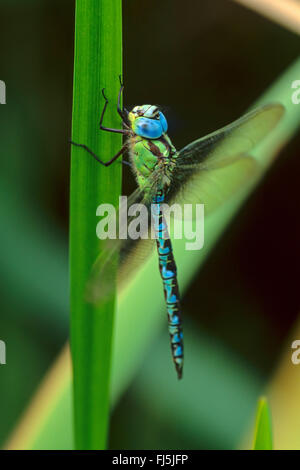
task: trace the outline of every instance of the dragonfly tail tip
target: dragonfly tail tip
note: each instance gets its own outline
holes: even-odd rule
[[[183,368],[181,367],[176,367],[177,375],[179,381],[182,377],[183,373]]]

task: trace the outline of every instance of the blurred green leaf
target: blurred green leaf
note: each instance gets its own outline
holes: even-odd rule
[[[272,450],[273,446],[272,430],[271,415],[269,406],[266,397],[261,397],[258,403],[255,432],[253,450]]]
[[[185,321],[185,366],[184,377],[181,383],[175,382],[172,369],[170,365],[168,338],[166,332],[162,333],[151,347],[151,363],[146,357],[130,389],[134,397],[134,403],[140,404],[141,409],[146,410],[152,418],[149,426],[165,429],[172,433],[173,442],[178,448],[209,449],[230,449],[238,447],[240,437],[248,423],[260,389],[262,385],[262,379],[253,368],[232,351],[225,344],[208,334],[202,331],[189,321]],[[164,435],[164,439],[154,441],[159,449],[163,444],[167,447],[168,442]],[[139,448],[143,448],[142,434],[139,438]],[[189,317],[184,314],[184,319]]]
[[[20,198],[6,197],[11,192],[8,183],[1,180],[0,199],[0,217],[5,228],[0,234],[1,256],[0,272],[3,278],[3,297],[8,294],[10,305],[16,305],[15,312],[16,317],[23,313],[20,306],[29,305],[32,315],[36,313],[36,320],[43,318],[44,323],[57,331],[61,329],[65,336],[67,330],[68,314],[68,297],[66,289],[68,278],[66,244],[61,233],[50,222],[34,212],[30,207],[28,202]],[[20,225],[20,212],[24,216]],[[11,292],[18,292],[18,295],[11,296]]]

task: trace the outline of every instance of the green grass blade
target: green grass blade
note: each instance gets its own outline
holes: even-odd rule
[[[71,341],[74,383],[75,439],[77,449],[102,449],[106,446],[109,405],[109,392],[112,338],[114,303],[114,299],[97,308],[84,302],[86,284],[91,268],[99,249],[99,241],[96,237],[96,208],[101,203],[117,203],[120,192],[121,172],[121,165],[115,165],[108,169],[100,165],[84,150],[73,147],[71,164],[70,229],[71,322]],[[121,124],[116,111],[116,99],[119,89],[119,76],[122,72],[122,25],[121,0],[76,0],[75,38],[74,85],[72,140],[87,145],[104,160],[108,160],[120,149],[122,142],[118,135],[99,131],[99,120],[101,109],[104,105],[101,89],[105,87],[107,96],[110,101],[105,118],[105,126],[119,128]]]
[[[269,406],[266,397],[261,397],[258,403],[255,432],[253,450],[273,450],[272,426],[271,419],[271,414]]]

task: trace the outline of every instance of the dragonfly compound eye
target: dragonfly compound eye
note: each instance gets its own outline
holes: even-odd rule
[[[164,130],[160,120],[156,120],[148,118],[142,117],[140,117],[135,120],[133,124],[133,131],[138,135],[145,138],[150,139],[156,139],[160,137],[164,132]]]
[[[167,121],[163,113],[159,111],[159,119],[162,127],[163,133],[166,133],[168,129],[168,126]]]

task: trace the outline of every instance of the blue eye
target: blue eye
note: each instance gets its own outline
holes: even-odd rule
[[[159,111],[160,121],[162,128],[163,133],[166,133],[168,128],[167,120],[166,119],[163,113]]]
[[[156,114],[155,118],[151,117],[152,118],[146,116],[140,117],[135,119],[133,125],[133,129],[136,134],[142,137],[150,139],[156,139],[161,137],[163,133],[167,133],[168,125],[165,117],[162,112],[158,111],[158,114]]]
[[[137,119],[136,120],[134,124],[134,129],[133,129],[136,134],[142,137],[150,139],[155,139],[161,137],[164,131],[160,120],[155,120],[142,117]]]

